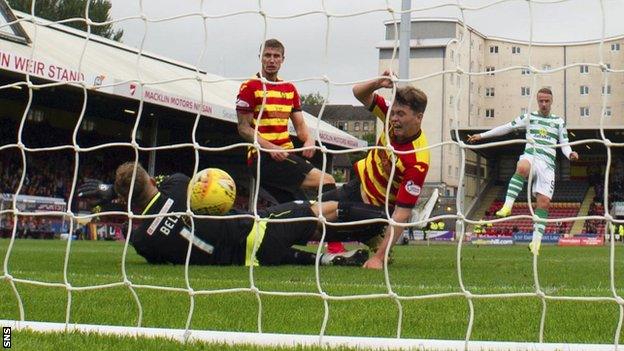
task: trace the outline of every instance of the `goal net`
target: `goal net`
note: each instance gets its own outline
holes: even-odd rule
[[[109,334],[265,345],[308,345],[406,349],[617,350],[624,317],[624,303],[618,283],[616,231],[624,222],[613,212],[611,184],[621,158],[624,105],[624,41],[610,30],[624,6],[623,1],[480,1],[415,2],[404,10],[397,1],[380,1],[360,6],[328,1],[304,4],[259,2],[224,5],[201,1],[190,6],[167,4],[155,11],[148,2],[112,2],[135,11],[104,22],[92,20],[94,3],[88,1],[82,16],[49,21],[41,17],[36,0],[27,12],[14,12],[0,0],[4,21],[0,23],[0,98],[8,107],[2,118],[1,171],[2,175],[1,242],[0,325],[40,331],[92,331]],[[400,18],[407,12],[411,17],[410,76],[393,76],[395,87],[406,83],[424,89],[430,102],[422,127],[429,138],[432,165],[427,182],[447,185],[433,190],[436,201],[425,198],[409,224],[392,221],[392,204],[386,204],[387,224],[423,228],[430,222],[444,221],[455,235],[452,244],[396,248],[396,258],[386,251],[383,272],[316,266],[297,269],[278,267],[198,267],[188,264],[193,243],[190,239],[186,264],[178,266],[150,266],[134,253],[128,237],[135,221],[151,217],[126,209],[90,213],[75,191],[87,177],[111,182],[115,166],[128,160],[141,162],[151,174],[182,172],[192,175],[209,165],[221,165],[237,176],[247,172],[242,156],[249,147],[265,151],[258,142],[244,143],[236,131],[235,101],[238,88],[259,66],[257,50],[268,37],[285,37],[314,49],[291,52],[286,39],[287,81],[321,95],[319,116],[306,115],[306,122],[316,140],[316,166],[330,175],[336,159],[376,149],[386,150],[394,161],[400,152],[389,146],[370,144],[343,131],[337,120],[326,120],[328,106],[335,101],[352,101],[351,86],[378,77],[386,68],[398,73]],[[504,152],[540,142],[520,135],[478,144],[467,144],[467,135],[491,129],[501,113],[511,118],[536,110],[535,93],[546,85],[556,91],[553,108],[570,115],[566,124],[591,131],[553,148],[569,146],[580,152],[598,147],[604,153],[594,164],[602,163],[600,211],[543,220],[536,215],[530,174],[523,200],[529,212],[500,219],[473,216],[492,191],[482,169],[497,167],[479,162],[482,152]],[[513,248],[475,248],[470,242],[474,225],[501,227],[511,220],[552,223],[600,222],[607,229],[607,249],[580,271],[598,267],[602,285],[592,290],[570,267],[584,250],[534,256]],[[577,24],[592,32],[592,38],[545,43],[535,39],[541,33],[557,30],[556,12],[576,7]],[[227,218],[251,218],[259,222],[258,209],[267,206],[260,189],[241,176],[238,205],[251,213]],[[371,66],[358,71],[354,66],[370,64],[347,51],[362,52],[357,38],[364,29],[376,32],[386,40],[367,42],[375,56]],[[111,25],[125,30],[126,45],[91,33]],[[67,241],[39,242],[21,239],[60,232]],[[161,47],[180,52],[175,60],[151,52]],[[520,39],[504,39],[513,25],[524,28]],[[302,218],[323,223],[323,240],[312,250],[323,253],[326,218]],[[589,323],[597,326],[578,338],[575,330]],[[480,24],[492,26],[491,21],[502,29],[479,33]],[[381,92],[392,105],[396,88]],[[256,28],[250,34],[236,29],[241,23]],[[111,239],[99,246],[80,239]],[[388,122],[376,128],[389,139]],[[179,213],[197,218],[218,218],[196,215],[190,211]],[[584,21],[584,8],[596,18]],[[552,278],[568,275],[573,278],[562,282]],[[552,24],[543,15],[554,11]],[[223,43],[244,41],[243,47]],[[85,31],[68,27],[77,22]],[[521,15],[520,22],[505,22]],[[508,90],[524,98],[511,98]]]

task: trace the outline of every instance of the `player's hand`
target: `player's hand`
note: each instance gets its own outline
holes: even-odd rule
[[[271,148],[274,150],[281,150],[281,152],[271,152],[269,153],[270,157],[274,159],[275,161],[280,162],[285,161],[289,154],[285,150],[279,146],[275,145]]]
[[[309,159],[310,157],[311,159],[314,155],[316,150],[314,149],[307,149],[309,150],[305,150],[302,152],[302,156]],[[309,138],[305,141],[307,142],[304,142],[303,147],[306,147],[315,146],[315,142],[313,138]]]
[[[480,135],[481,134],[472,134],[474,135],[469,135],[467,141],[470,143],[474,143],[482,139]]]
[[[80,198],[90,198],[95,200],[95,204],[101,204],[106,203],[112,201],[115,197],[115,193],[112,184],[105,184],[98,180],[94,179],[86,178],[84,183],[78,187],[77,192],[77,196]]]
[[[575,161],[579,159],[578,153],[573,151],[573,152],[570,153],[569,158],[571,161]]]
[[[394,84],[391,78],[379,78],[377,82],[378,88],[392,88]],[[391,71],[389,70],[385,70],[382,74],[382,76],[388,77],[392,77]]]
[[[381,259],[375,255],[371,257],[364,263],[363,268],[370,269],[379,270],[383,269],[383,259]]]

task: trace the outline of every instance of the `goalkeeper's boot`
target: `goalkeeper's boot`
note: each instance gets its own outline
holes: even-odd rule
[[[539,252],[541,245],[541,240],[537,239],[533,239],[529,244],[529,246],[528,247],[531,252],[532,253],[537,256],[538,254],[539,256]]]
[[[384,235],[376,235],[364,243],[365,245],[369,247],[371,253],[375,254],[378,250],[384,239]],[[391,248],[388,257],[388,264],[392,264],[394,260],[393,259],[393,251]]]
[[[507,206],[503,205],[503,207],[499,210],[496,212],[496,216],[501,218],[509,216],[512,212],[512,208]]]
[[[321,265],[347,266],[361,266],[368,260],[369,254],[367,250],[361,249],[357,249],[355,250],[351,250],[343,253],[335,254],[323,254],[321,261]]]

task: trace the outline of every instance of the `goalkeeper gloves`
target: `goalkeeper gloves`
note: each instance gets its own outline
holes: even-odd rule
[[[83,198],[92,198],[96,200],[95,204],[102,204],[107,203],[111,201],[115,198],[115,192],[111,184],[106,184],[98,180],[86,178],[84,183],[77,188],[78,197]]]

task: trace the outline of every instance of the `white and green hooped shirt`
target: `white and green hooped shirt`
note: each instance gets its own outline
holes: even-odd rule
[[[515,130],[526,129],[528,138],[535,140],[535,145],[528,143],[526,144],[524,154],[533,155],[543,161],[553,169],[555,169],[556,157],[556,149],[554,146],[558,144],[564,144],[569,142],[565,122],[562,118],[552,114],[545,116],[540,115],[538,110],[528,114],[524,114],[519,116],[509,123],[499,126],[480,134],[481,138],[490,138],[505,135]],[[569,145],[561,146],[562,153],[569,159],[572,150]]]

